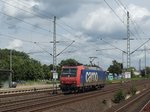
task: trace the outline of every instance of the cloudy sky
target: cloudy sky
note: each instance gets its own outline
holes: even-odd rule
[[[126,12],[129,11],[130,13],[130,28],[131,48],[130,50],[131,52],[135,50],[140,46],[139,50],[145,48],[149,49],[150,42],[146,42],[150,36],[150,6],[149,8],[150,1],[146,0],[82,0],[0,0],[0,41],[0,48],[14,49],[28,53],[33,58],[39,60],[43,64],[52,64],[52,56],[48,55],[53,53],[53,44],[49,42],[53,41],[53,17],[56,16],[56,37],[59,42],[57,45],[57,55],[64,49],[68,46],[74,41],[76,41],[57,57],[57,63],[64,59],[72,58],[84,64],[89,64],[89,57],[97,57],[92,63],[98,64],[105,69],[112,63],[112,60],[116,60],[119,62],[123,62],[126,68],[126,53],[123,54],[122,51],[127,51],[127,40],[124,39],[127,38],[127,19]],[[131,65],[139,69],[139,61],[141,58],[142,67],[144,67],[144,51],[135,51],[131,56]],[[147,49],[147,66],[149,66],[150,53]],[[145,42],[145,43],[142,47],[141,45]]]

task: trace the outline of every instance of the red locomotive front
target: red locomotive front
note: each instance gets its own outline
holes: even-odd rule
[[[72,91],[77,89],[80,85],[80,78],[81,70],[85,68],[82,66],[64,66],[63,65],[60,79],[61,89],[63,91]]]

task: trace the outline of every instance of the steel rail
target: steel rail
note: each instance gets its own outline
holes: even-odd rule
[[[150,90],[145,91],[144,93],[142,93],[134,99],[130,101],[116,110],[113,112],[121,112],[125,110],[123,109],[129,108],[130,104],[131,105],[143,97],[149,93],[150,93]]]

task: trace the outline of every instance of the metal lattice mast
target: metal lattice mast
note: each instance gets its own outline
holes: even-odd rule
[[[146,69],[146,45],[144,49],[145,53],[145,76],[147,72]]]
[[[54,22],[53,20],[54,25],[53,38],[53,72],[56,71],[56,16],[54,16]]]
[[[130,16],[129,18],[129,12],[127,10],[127,69],[130,68],[130,60],[131,62],[130,55],[130,33],[129,24],[129,20]]]
[[[9,83],[9,87],[12,87],[12,49],[10,49],[10,70]]]

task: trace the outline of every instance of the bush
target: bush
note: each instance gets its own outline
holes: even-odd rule
[[[112,84],[112,81],[108,80],[106,80],[106,84]]]
[[[137,90],[135,87],[135,86],[132,85],[130,89],[130,93],[131,95],[135,95]]]
[[[125,99],[125,93],[124,95],[123,90],[120,90],[116,92],[114,96],[113,102],[115,103],[119,103],[123,100]]]

